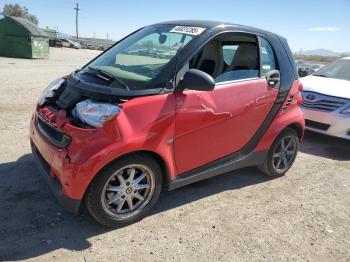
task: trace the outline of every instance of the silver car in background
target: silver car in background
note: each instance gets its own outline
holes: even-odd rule
[[[350,140],[350,57],[346,57],[338,60],[328,65],[311,75],[299,79],[303,85],[302,98],[303,96],[303,102],[301,106],[305,116],[306,128],[310,130],[328,135],[342,138]]]
[[[67,47],[76,49],[80,49],[81,47],[80,43],[75,42],[69,39],[61,38],[60,40],[62,41],[62,45],[63,47]]]

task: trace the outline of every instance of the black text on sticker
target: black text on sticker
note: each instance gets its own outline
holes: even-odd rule
[[[176,26],[169,32],[174,32],[186,34],[193,35],[199,35],[203,32],[204,32],[206,28],[200,27],[181,26],[180,26]]]

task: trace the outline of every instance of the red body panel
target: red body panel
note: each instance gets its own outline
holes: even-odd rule
[[[257,152],[269,149],[271,145],[282,130],[291,125],[296,125],[300,130],[303,137],[305,126],[305,122],[303,113],[299,107],[301,103],[301,97],[300,92],[302,87],[300,81],[298,80],[294,82],[286,99],[284,102],[279,112],[267,130],[259,143],[254,150],[254,152]],[[292,101],[289,106],[285,109],[288,99],[292,96],[294,97]]]
[[[167,172],[169,177],[175,177],[176,172],[173,165],[174,159],[173,154],[172,143],[168,143],[174,138],[175,98],[175,94],[143,97],[134,99],[121,105],[122,109],[121,113],[114,119],[106,123],[103,128],[97,129],[85,129],[72,125],[67,119],[64,114],[60,114],[47,107],[39,110],[39,113],[47,120],[53,123],[65,133],[72,137],[72,142],[67,149],[60,149],[51,144],[43,137],[38,132],[35,122],[35,118],[32,118],[30,134],[33,142],[41,154],[51,166],[51,176],[56,176],[61,181],[63,193],[73,199],[81,199],[88,185],[95,175],[105,166],[113,160],[123,155],[137,151],[149,151],[155,153],[162,158],[166,166]]]
[[[268,86],[265,79],[239,82],[217,86],[214,91],[203,92],[199,91],[187,91],[177,96],[177,106],[175,140],[174,144],[176,160],[177,172],[182,173],[233,153],[241,149],[252,137],[265,119],[275,102],[278,90]]]
[[[126,154],[138,151],[149,151],[159,156],[164,162],[168,178],[173,179],[178,174],[212,161],[241,149],[252,137],[265,119],[271,108],[276,98],[278,90],[268,87],[264,78],[260,80],[223,85],[211,92],[186,91],[182,94],[166,94],[136,98],[120,105],[122,109],[119,115],[105,124],[103,128],[95,129],[86,129],[77,127],[70,123],[64,111],[57,112],[51,107],[39,108],[38,112],[48,121],[52,123],[72,138],[71,144],[65,149],[57,148],[40,135],[37,129],[34,117],[32,118],[30,132],[31,139],[38,150],[51,167],[51,176],[57,177],[61,183],[63,194],[72,199],[82,199],[89,184],[96,174],[109,163],[115,159]],[[304,123],[302,114],[296,103],[296,97],[293,103],[284,111],[279,113],[254,151],[267,150],[280,131],[285,127],[294,123],[300,125],[303,131]],[[291,91],[297,98],[298,92],[298,81],[296,81]]]

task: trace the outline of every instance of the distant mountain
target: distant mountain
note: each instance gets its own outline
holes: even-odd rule
[[[69,39],[73,37],[74,36],[61,32],[58,33],[58,34],[60,38],[68,38]]]
[[[335,52],[330,50],[324,49],[315,49],[315,50],[299,51],[295,52],[296,55],[316,56],[333,56],[338,57],[345,54],[350,55],[349,52]]]

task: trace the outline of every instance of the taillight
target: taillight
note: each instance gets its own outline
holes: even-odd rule
[[[302,104],[303,100],[301,95],[299,94],[298,98],[297,99],[297,104],[300,105]]]
[[[301,82],[299,82],[298,88],[299,94],[298,92],[297,103],[299,105],[301,105],[303,101],[302,95],[301,93],[303,89],[303,86]]]
[[[303,86],[301,82],[299,82],[298,88],[299,92],[302,92],[303,88]]]

